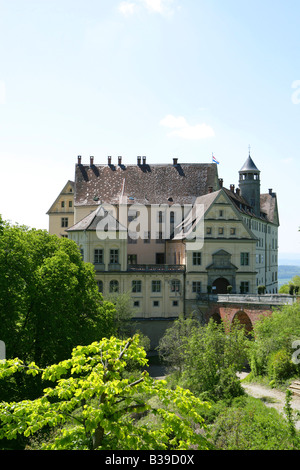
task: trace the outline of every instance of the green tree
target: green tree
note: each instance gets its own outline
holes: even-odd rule
[[[25,361],[34,361],[42,367],[61,360],[69,356],[73,347],[79,344],[88,344],[105,336],[114,334],[114,326],[115,308],[110,302],[104,302],[98,291],[92,265],[83,262],[76,244],[69,239],[61,239],[44,231],[31,229],[21,226],[12,226],[5,222],[0,238],[0,339],[6,343],[7,358],[18,357]]]
[[[279,293],[284,294],[298,294],[300,290],[300,276],[296,275],[286,284],[282,285],[279,290]]]
[[[192,335],[195,328],[200,328],[200,323],[194,318],[185,318],[181,315],[178,320],[175,320],[172,326],[166,330],[164,336],[160,339],[158,349],[159,354],[162,360],[170,367],[171,371],[177,371],[180,375],[184,369],[186,349],[189,337]]]
[[[238,323],[232,324],[230,328],[223,322],[218,324],[212,320],[205,326],[194,330],[188,341],[185,354],[185,362],[184,366],[183,379],[185,386],[195,393],[209,398],[215,400],[226,398],[230,399],[235,396],[243,395],[243,390],[237,377],[237,372],[243,369],[246,363],[248,342],[245,331]]]
[[[270,380],[275,380],[275,382],[279,382],[300,372],[299,365],[293,364],[292,360],[293,352],[293,342],[300,339],[300,304],[296,303],[293,305],[287,305],[274,311],[271,316],[261,318],[254,326],[254,333],[255,341],[251,343],[251,347],[249,351],[251,370],[252,376],[268,376]]]
[[[42,449],[88,449],[125,450],[160,449],[164,450],[181,449],[189,449],[193,446],[198,449],[205,449],[209,447],[207,441],[199,431],[205,426],[201,414],[209,406],[202,402],[189,391],[178,387],[174,390],[167,389],[165,381],[155,381],[145,372],[141,372],[138,377],[126,369],[128,361],[135,361],[141,370],[147,363],[145,350],[139,346],[139,338],[136,336],[127,340],[112,338],[93,343],[87,346],[79,346],[73,349],[71,358],[47,367],[42,370],[33,363],[26,365],[18,359],[8,360],[0,365],[0,381],[6,381],[8,377],[22,371],[30,376],[41,375],[42,380],[55,383],[45,388],[42,396],[32,401],[28,400],[12,403],[0,403],[0,438],[16,439],[19,434],[28,438],[49,427],[56,430],[53,439],[43,444]],[[149,424],[138,424],[136,414],[141,412],[152,414],[160,420],[160,425],[152,428]],[[151,409],[150,397],[157,397],[162,405]]]

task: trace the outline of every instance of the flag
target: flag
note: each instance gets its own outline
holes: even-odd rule
[[[218,164],[219,164],[219,160],[218,162],[217,160],[214,156],[213,154],[212,158],[212,162]]]

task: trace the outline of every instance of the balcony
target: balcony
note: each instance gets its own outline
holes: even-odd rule
[[[121,271],[121,264],[119,263],[109,263],[108,266],[108,271],[112,272],[116,272]]]
[[[101,272],[105,271],[105,264],[103,263],[94,263],[94,267],[96,272]]]
[[[169,273],[184,273],[185,271],[186,266],[184,265],[177,265],[155,264],[151,265],[145,264],[141,265],[137,264],[131,264],[133,265],[128,265],[127,271],[130,272],[148,272]]]

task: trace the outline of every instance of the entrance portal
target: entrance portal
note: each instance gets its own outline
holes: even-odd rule
[[[218,294],[227,294],[227,287],[230,285],[227,279],[223,278],[217,278],[219,279],[215,280],[212,286],[216,288],[217,289],[212,289]]]

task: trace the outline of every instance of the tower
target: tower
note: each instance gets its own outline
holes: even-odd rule
[[[239,172],[239,184],[241,195],[253,208],[255,214],[258,218],[260,215],[260,172],[254,163],[249,152],[249,156],[242,168]]]

